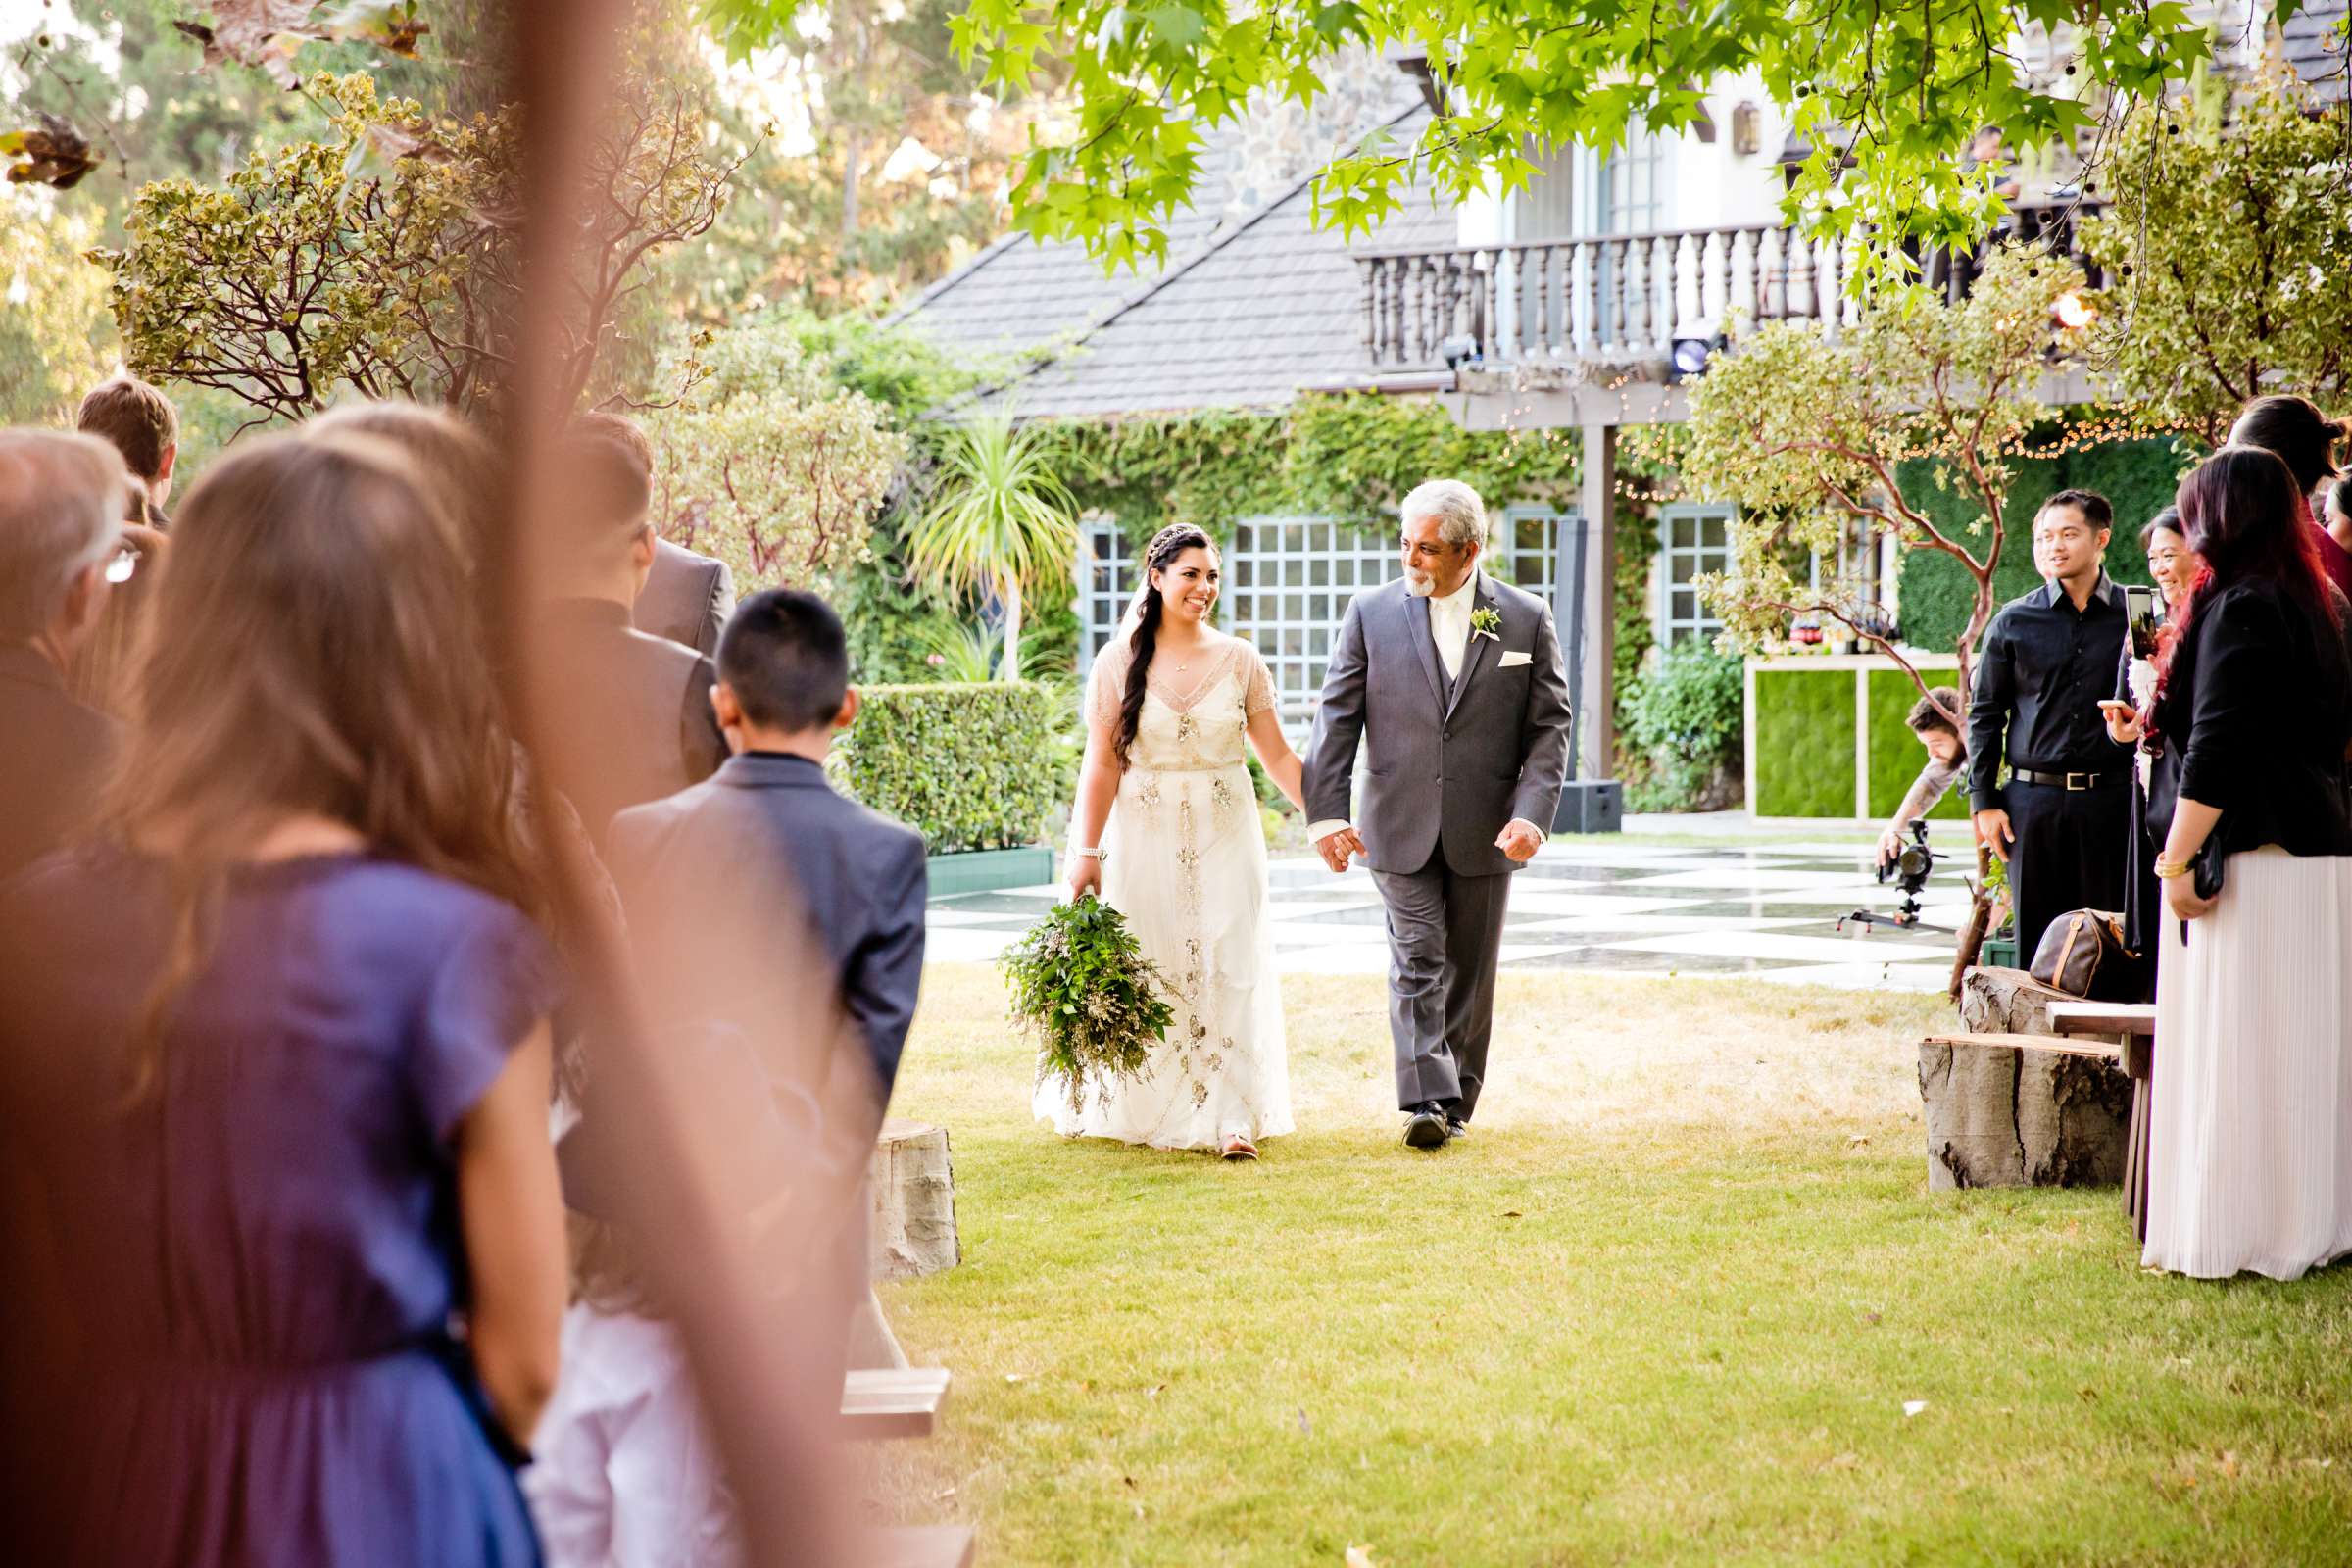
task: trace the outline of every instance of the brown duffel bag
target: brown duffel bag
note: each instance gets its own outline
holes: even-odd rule
[[[2146,992],[2146,966],[2142,956],[2124,945],[2125,920],[2121,913],[2077,909],[2053,921],[2044,930],[2029,969],[2035,981],[2075,997],[2090,1001],[2121,1002],[2144,1000]]]

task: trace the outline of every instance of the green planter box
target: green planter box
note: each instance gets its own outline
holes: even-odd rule
[[[2017,938],[2010,936],[1986,937],[1982,944],[1978,962],[1981,967],[2020,968]]]
[[[1044,845],[1018,848],[928,856],[929,893],[936,898],[1048,884],[1054,879],[1054,853]]]

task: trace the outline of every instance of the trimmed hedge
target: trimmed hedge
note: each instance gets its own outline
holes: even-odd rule
[[[1870,723],[1867,738],[1870,774],[1869,816],[1882,820],[1891,815],[1929,759],[1924,746],[1904,721],[1920,693],[1910,677],[1896,668],[1869,671]],[[1961,818],[1967,816],[1965,783],[1957,785],[1928,813],[1930,820]],[[1955,671],[1927,671],[1929,685],[1956,685]]]
[[[1756,671],[1756,796],[1749,808],[1758,815],[1770,817],[1852,817],[1854,806],[1855,704],[1852,669],[1825,668],[1821,670],[1770,669]]]
[[[839,747],[838,782],[857,801],[916,827],[933,855],[1017,847],[1040,842],[1049,815],[1067,792],[1070,773],[1066,745],[1057,733],[1058,698],[1050,687],[1025,681],[865,687],[858,717]]]

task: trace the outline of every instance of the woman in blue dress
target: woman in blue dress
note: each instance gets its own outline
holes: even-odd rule
[[[42,862],[0,895],[0,1137],[30,1199],[39,1279],[19,1300],[47,1300],[52,1334],[14,1330],[46,1401],[35,1485],[58,1539],[22,1559],[100,1564],[524,1564],[539,1552],[514,1472],[554,1383],[564,1288],[563,1219],[547,1120],[553,962],[525,912],[531,886],[507,808],[514,765],[451,531],[403,457],[365,436],[260,441],[224,459],[188,499],[157,596],[142,695],[96,842]]]

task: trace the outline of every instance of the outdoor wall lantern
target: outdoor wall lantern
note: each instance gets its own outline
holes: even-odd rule
[[[1743,101],[1732,111],[1732,149],[1737,156],[1749,158],[1761,150],[1761,111],[1753,101]]]
[[[1668,380],[1670,384],[1696,377],[1706,372],[1709,352],[1721,348],[1728,348],[1728,338],[1719,335],[1713,338],[1699,337],[1684,337],[1673,340],[1668,367]]]

